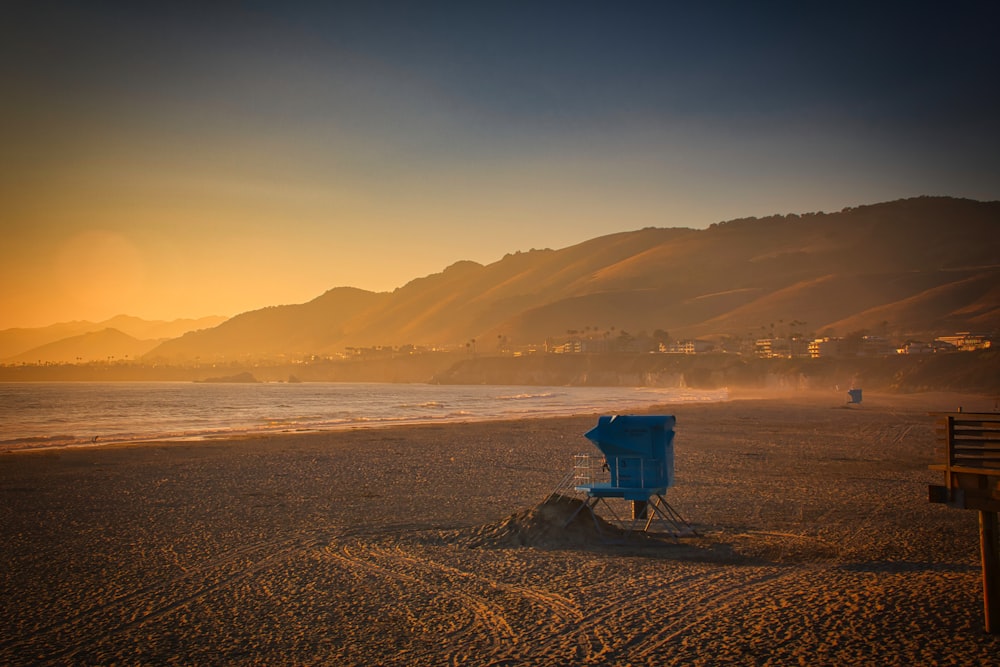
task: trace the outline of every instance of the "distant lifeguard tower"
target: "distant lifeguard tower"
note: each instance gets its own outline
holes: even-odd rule
[[[597,446],[602,455],[579,454],[574,457],[574,468],[560,487],[572,487],[573,492],[585,496],[585,500],[570,521],[585,507],[593,514],[598,505],[604,505],[619,525],[630,532],[640,527],[643,532],[648,532],[656,519],[663,520],[668,526],[672,536],[696,534],[694,530],[665,500],[664,495],[674,482],[674,452],[673,448],[675,417],[666,415],[654,416],[617,415],[600,417],[597,426],[584,435]],[[631,506],[631,521],[621,519],[608,499],[620,499]]]

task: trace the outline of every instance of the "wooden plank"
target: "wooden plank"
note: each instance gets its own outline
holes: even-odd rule
[[[972,412],[959,411],[955,412],[934,412],[928,413],[932,416],[939,416],[943,418],[949,416],[956,416],[966,418],[981,418],[988,421],[993,421],[1000,420],[1000,413],[996,412]]]
[[[955,463],[954,442],[954,417],[948,416],[946,419],[946,427],[947,432],[945,437],[947,449],[947,460],[949,464]],[[949,471],[945,474],[948,479],[947,483],[949,487],[954,487],[954,481]]]
[[[950,507],[960,509],[994,512],[1000,512],[1000,500],[991,498],[965,494],[963,495],[955,492],[956,500],[946,503]]]
[[[996,431],[981,429],[957,428],[953,430],[953,437],[964,439],[983,440],[1000,440],[1000,432]]]
[[[1000,476],[1000,470],[987,468],[982,468],[966,466],[959,466],[947,464],[935,464],[929,466],[929,469],[949,473],[968,474],[993,477],[994,476]]]
[[[1000,432],[1000,423],[987,426],[964,423],[953,420],[952,425],[953,432],[961,437],[977,437],[996,438]],[[948,425],[944,422],[934,427],[933,431],[940,438],[946,437]]]
[[[970,438],[955,438],[955,443],[965,446],[976,447],[995,447],[1000,446],[1000,439]]]
[[[962,509],[974,510],[992,512],[1000,512],[1000,500],[987,497],[971,496],[967,495],[964,499]]]

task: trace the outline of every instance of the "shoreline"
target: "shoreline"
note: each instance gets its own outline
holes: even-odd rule
[[[64,393],[51,387],[35,392],[12,392],[6,395],[2,412],[8,419],[9,434],[0,443],[0,452],[157,441],[204,441],[298,432],[317,432],[441,423],[454,423],[568,416],[597,409],[593,406],[606,405],[609,413],[646,409],[655,402],[691,402],[724,400],[729,392],[675,389],[546,387],[480,386],[437,390],[427,384],[410,390],[396,385],[338,385],[313,389],[250,391],[210,391],[206,399],[200,391],[149,389],[146,385],[134,392],[105,382],[92,391]],[[42,406],[63,406],[68,418],[46,411]]]
[[[427,420],[346,423],[328,427],[281,430],[235,431],[218,435],[202,434],[116,440],[52,445],[0,448],[0,455],[19,454],[67,450],[81,451],[176,444],[241,442],[274,438],[304,437],[358,431],[402,430],[432,426],[450,426],[517,423],[522,421],[576,419],[617,413],[597,410],[558,414],[526,414],[502,418],[494,417]],[[847,405],[846,399],[837,405],[837,398],[847,391],[811,390],[802,391],[776,390],[727,389],[727,397],[719,400],[704,399],[663,403],[617,414],[648,414],[667,413],[699,405],[716,405],[722,403],[762,401],[781,401],[788,405],[827,405],[834,408],[866,409],[873,405],[886,404],[918,410],[925,409],[930,413],[959,411],[988,413],[1000,411],[1000,399],[980,394],[940,391],[903,394],[868,392],[860,405]]]

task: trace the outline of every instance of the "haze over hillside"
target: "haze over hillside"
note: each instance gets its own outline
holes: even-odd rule
[[[159,340],[141,340],[123,333],[116,329],[108,328],[100,331],[84,333],[40,346],[6,359],[6,363],[33,363],[37,362],[60,363],[78,363],[96,361],[119,361],[136,360],[159,344]]]
[[[572,330],[648,332],[665,329],[674,338],[758,334],[777,323],[794,323],[803,333],[840,335],[863,329],[899,336],[926,337],[962,330],[994,331],[1000,327],[1000,203],[936,197],[923,197],[848,209],[833,214],[811,213],[731,220],[703,230],[651,228],[599,237],[567,248],[513,253],[489,265],[460,260],[439,273],[416,279],[391,293],[376,293],[348,287],[335,288],[307,303],[267,308],[238,315],[213,328],[191,332],[157,346],[145,358],[171,360],[265,357],[339,353],[347,346],[462,345],[476,339],[487,349],[501,339],[513,345],[539,343]]]
[[[227,319],[218,315],[194,319],[179,319],[171,321],[152,321],[124,315],[120,315],[101,322],[77,321],[60,323],[38,328],[16,328],[0,331],[0,360],[8,363],[44,361],[51,362],[106,359],[110,354],[119,358],[128,355],[134,358],[151,349],[164,340],[178,337],[187,332],[216,326]],[[87,336],[100,333],[100,336]]]

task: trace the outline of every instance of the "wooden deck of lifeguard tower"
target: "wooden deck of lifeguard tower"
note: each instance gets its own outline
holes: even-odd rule
[[[984,619],[986,632],[1000,634],[1000,527],[997,522],[1000,511],[1000,413],[959,413],[939,413],[938,433],[944,446],[940,452],[944,462],[929,466],[932,470],[944,472],[944,484],[929,486],[929,500],[956,508],[977,510],[979,514],[979,526],[984,598]]]

